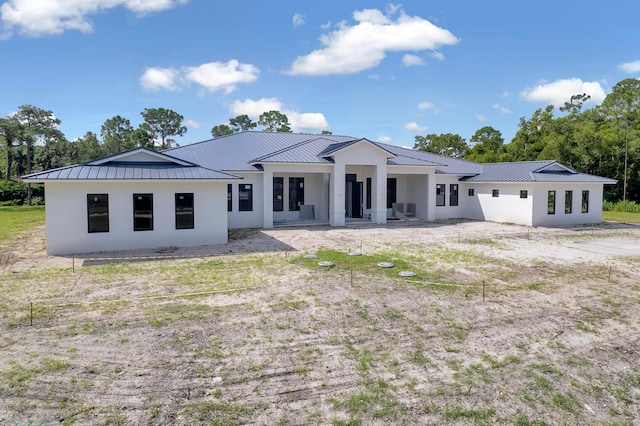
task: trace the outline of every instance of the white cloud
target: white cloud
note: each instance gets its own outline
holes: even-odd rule
[[[475,114],[476,119],[480,122],[484,122],[488,120],[488,119],[485,115],[481,114]]]
[[[506,91],[502,93],[501,96],[501,97],[506,98],[511,96],[511,93],[507,91]]]
[[[503,114],[512,114],[512,111],[503,106],[500,105],[496,103],[492,105],[492,108],[499,111]]]
[[[392,140],[392,138],[387,136],[381,136],[377,138],[378,143],[379,142],[386,143],[390,143]]]
[[[404,125],[404,127],[406,130],[423,132],[423,131],[427,131],[429,129],[426,127],[420,126],[417,122],[413,121],[415,122],[411,122]]]
[[[177,90],[176,80],[179,78],[179,72],[172,68],[147,68],[139,80],[143,88],[148,91],[156,91],[161,89],[170,90]]]
[[[554,105],[558,107],[563,105],[570,100],[571,96],[584,93],[591,97],[589,101],[595,104],[600,104],[604,99],[606,95],[599,82],[584,82],[578,78],[572,78],[570,79],[563,79],[550,83],[544,83],[534,87],[526,89],[520,93],[521,98],[533,102],[546,102]]]
[[[223,90],[226,95],[235,90],[238,83],[250,83],[256,81],[260,72],[258,68],[250,64],[243,64],[236,60],[232,59],[226,63],[220,62],[212,62],[203,64],[196,67],[183,67],[186,79],[201,85],[211,92]]]
[[[423,59],[418,56],[409,54],[405,54],[403,57],[403,64],[408,67],[411,66],[424,65]]]
[[[387,52],[434,50],[442,46],[455,44],[460,40],[447,30],[436,26],[427,20],[417,16],[413,17],[401,13],[395,21],[377,9],[366,9],[353,12],[353,17],[358,23],[352,26],[343,22],[338,25],[337,30],[321,36],[320,40],[324,47],[314,51],[305,56],[299,56],[292,65],[289,73],[293,74],[320,75],[356,73],[377,66],[385,57]]]
[[[0,18],[2,22],[4,33],[4,38],[8,38],[16,29],[19,34],[35,37],[50,34],[60,34],[67,30],[74,30],[86,33],[93,32],[93,25],[89,17],[116,7],[123,7],[140,16],[173,8],[181,4],[185,4],[189,0],[7,0],[0,8]]]
[[[328,21],[327,23],[320,25],[320,28],[324,30],[328,29],[330,28],[332,24],[331,25],[331,21]]]
[[[430,56],[431,57],[440,61],[444,60],[445,58],[444,54],[440,53],[442,52],[435,51],[431,53]]]
[[[418,109],[423,110],[430,110],[434,113],[437,114],[439,111],[433,103],[426,101],[419,103],[418,105]]]
[[[296,26],[300,26],[304,24],[306,19],[306,18],[303,14],[297,13],[296,12],[293,16],[292,21],[293,25]]]
[[[190,119],[188,119],[183,123],[188,127],[200,129],[200,124],[194,120]]]
[[[288,109],[276,98],[262,98],[258,100],[246,99],[243,101],[236,101],[231,104],[230,111],[232,116],[247,114],[252,120],[257,121],[260,115],[265,112],[274,110],[279,111],[287,115],[293,131],[310,131],[327,130],[329,126],[325,116],[321,113],[301,113]]]
[[[632,73],[636,73],[640,72],[640,60],[636,60],[631,62],[625,63],[619,65],[618,68],[625,72],[630,74]]]

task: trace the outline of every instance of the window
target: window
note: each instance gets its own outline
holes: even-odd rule
[[[450,184],[450,201],[449,205],[452,206],[458,206],[458,184]]]
[[[239,211],[253,211],[253,201],[252,188],[252,184],[239,184],[238,199],[239,197]]]
[[[396,178],[387,178],[387,208],[392,208],[393,204],[396,203],[397,199],[397,182]]]
[[[304,205],[304,178],[289,177],[289,211],[299,211],[301,205]]]
[[[194,193],[175,193],[175,217],[176,229],[194,229]]]
[[[371,209],[372,201],[371,202],[372,196],[372,179],[367,177],[366,182],[366,207],[367,209]]]
[[[588,213],[589,209],[589,191],[587,190],[583,190],[582,193],[582,198],[581,209],[582,213]]]
[[[565,204],[564,211],[565,209],[565,214],[571,214],[572,212],[572,191],[568,190],[569,191],[565,191]]]
[[[134,225],[134,231],[142,231],[153,230],[153,194],[133,194],[133,203]]]
[[[492,192],[492,197],[499,197],[499,189],[493,189]]]
[[[556,191],[552,190],[553,191],[548,191],[548,214],[555,214],[555,205]]]
[[[284,202],[283,198],[284,192],[284,184],[283,177],[273,177],[273,211],[277,211],[279,212],[283,211],[283,206]]]
[[[445,206],[446,186],[445,184],[436,184],[436,206]]]
[[[108,198],[108,194],[87,194],[88,231],[90,233],[109,232],[109,219]]]
[[[528,190],[520,190],[520,198],[523,199],[527,199],[528,197]]]
[[[474,196],[475,194],[474,188],[469,188],[468,191],[468,196]]]
[[[232,184],[228,184],[227,187],[227,211],[231,213],[233,205],[232,200]]]

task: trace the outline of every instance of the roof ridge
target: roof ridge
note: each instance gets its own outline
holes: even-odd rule
[[[299,142],[294,144],[269,153],[264,155],[248,161],[249,164],[264,160],[270,157],[281,154],[288,151],[309,143],[320,138],[316,138],[315,137],[314,139],[310,139]]]

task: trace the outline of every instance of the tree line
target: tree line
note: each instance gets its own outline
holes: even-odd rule
[[[517,134],[506,144],[500,131],[490,126],[480,128],[466,141],[461,135],[452,133],[419,135],[415,136],[415,149],[482,163],[505,161],[557,160],[581,172],[618,179],[619,183],[614,187],[606,188],[605,199],[640,201],[640,79],[626,79],[617,83],[601,105],[588,109],[582,109],[590,97],[584,94],[576,94],[560,108],[558,116],[553,105],[537,109],[530,118],[520,117]],[[162,150],[177,145],[173,137],[185,135],[187,128],[183,123],[184,117],[173,110],[161,108],[146,108],[141,114],[143,122],[135,129],[129,119],[117,115],[105,121],[98,135],[90,131],[76,140],[68,141],[58,127],[61,122],[52,112],[30,105],[22,105],[16,113],[0,119],[0,150],[6,154],[0,157],[0,179],[8,181],[25,174],[85,162],[138,147]],[[256,129],[268,132],[292,132],[287,115],[277,111],[265,111],[255,123],[246,115],[240,115],[211,128],[212,137],[217,137]],[[331,134],[325,130],[321,134]]]

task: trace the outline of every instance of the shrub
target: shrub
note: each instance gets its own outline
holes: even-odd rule
[[[27,203],[28,187],[26,183],[13,181],[0,181],[0,205],[22,205]],[[43,185],[32,185],[32,204],[36,205],[40,205],[44,204],[44,190]]]
[[[617,201],[619,202],[603,201],[603,211],[611,211],[633,213],[640,213],[640,204],[633,201]]]

